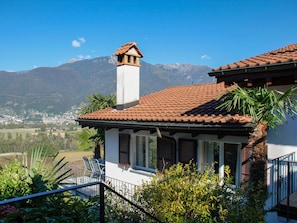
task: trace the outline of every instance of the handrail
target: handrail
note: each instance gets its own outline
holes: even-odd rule
[[[156,221],[160,223],[164,223],[163,222],[154,216],[150,213],[145,210],[145,209],[141,207],[137,204],[128,199],[116,191],[111,187],[106,184],[107,183],[101,182],[100,183],[100,208],[102,203],[104,206],[104,196],[101,196],[102,191],[101,187],[102,188],[106,187],[105,188],[114,193],[118,196],[126,201],[133,206],[134,206]],[[100,223],[104,223],[104,221],[101,222],[101,219],[100,221]],[[101,218],[101,214],[100,217]]]
[[[295,160],[295,152],[293,152],[273,159],[268,160],[268,162],[271,166],[266,169],[267,172],[268,170],[270,174],[271,190],[272,195],[271,202],[272,202],[270,208],[274,207],[278,203],[282,200],[284,199],[284,190],[279,188],[282,186],[283,187],[286,182],[285,181],[287,178],[287,173],[286,169],[288,160],[290,162],[291,162]]]
[[[123,199],[130,204],[138,209],[157,222],[162,223],[164,223],[163,222],[137,204],[128,199],[124,196],[102,181],[94,181],[96,182],[92,182],[78,185],[74,186],[65,187],[65,188],[48,191],[32,194],[20,197],[17,197],[1,201],[0,202],[0,206],[22,201],[55,194],[74,190],[81,188],[97,185],[99,184],[100,187],[99,190],[100,217],[100,223],[104,223],[105,221],[105,212],[104,208],[105,204],[104,199],[104,188],[105,188],[118,196]]]
[[[295,152],[291,152],[293,153],[289,153],[279,157],[273,159],[270,161],[274,161],[278,160],[282,161],[288,158],[294,159],[295,157]]]
[[[295,152],[294,152],[278,157],[269,161],[272,165],[269,169],[271,172],[271,179],[272,193],[271,204],[270,208],[275,208],[279,211],[283,210],[286,217],[289,219],[291,211],[290,208],[291,204],[290,203],[290,195],[297,191],[297,162],[295,159]],[[286,202],[284,203],[285,198]],[[283,208],[285,205],[285,209]]]
[[[96,185],[101,183],[98,181],[96,182],[92,182],[84,184],[79,184],[81,185],[67,187],[62,189],[58,189],[49,191],[41,192],[24,196],[20,197],[17,197],[1,201],[0,202],[0,206],[21,201],[28,200],[28,199],[32,199],[49,195],[65,192],[71,190],[75,190],[81,188]]]

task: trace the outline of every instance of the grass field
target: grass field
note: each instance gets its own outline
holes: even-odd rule
[[[17,128],[15,129],[0,129],[0,135],[1,135],[5,138],[3,139],[8,139],[9,137],[13,139],[16,139],[17,136],[22,136],[20,137],[25,138],[27,134],[35,135],[39,133],[42,133],[40,128]],[[80,127],[76,130],[72,130],[54,131],[47,131],[45,132],[49,135],[50,134],[57,136],[61,136],[63,138],[64,138],[66,133],[72,135],[77,133],[81,131]]]
[[[4,139],[7,139],[9,134],[10,134],[11,138],[14,139],[17,137],[15,136],[22,136],[24,139],[28,133],[31,134],[36,134],[39,130],[40,132],[40,128],[18,128],[16,129],[0,129],[0,135],[1,133],[4,137]]]
[[[65,157],[65,161],[71,162],[78,161],[82,160],[82,157],[85,156],[90,157],[94,155],[93,151],[67,151],[65,152],[59,152],[58,157],[56,158],[60,158]]]

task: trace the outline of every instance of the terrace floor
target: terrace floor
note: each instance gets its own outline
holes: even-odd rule
[[[286,199],[280,202],[280,205],[278,210],[278,214],[279,216],[286,217],[292,219],[297,219],[297,191],[289,196],[289,206],[287,205],[288,200]]]

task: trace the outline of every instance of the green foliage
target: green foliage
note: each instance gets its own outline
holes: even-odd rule
[[[3,199],[26,195],[31,193],[31,188],[32,180],[26,173],[26,169],[22,167],[22,164],[15,159],[8,165],[4,168],[0,170],[0,200],[5,200]]]
[[[203,171],[199,171],[194,164],[176,164],[171,167],[162,174],[158,174],[149,182],[145,183],[136,196],[141,204],[158,218],[164,222],[188,223],[195,222],[242,222],[264,222],[264,215],[262,213],[254,217],[255,209],[259,209],[263,210],[263,203],[253,203],[252,209],[247,208],[249,204],[246,192],[231,185],[232,180],[229,176],[230,170],[226,168],[224,181],[216,174],[212,168],[207,168]],[[243,216],[250,215],[247,221]]]
[[[64,170],[64,168],[68,162],[64,162],[65,157],[63,157],[58,160],[56,160],[58,153],[52,157],[49,157],[46,150],[42,147],[38,146],[32,149],[30,160],[30,166],[28,163],[27,154],[24,154],[23,159],[23,165],[28,169],[28,174],[31,178],[36,180],[41,179],[45,184],[45,189],[56,189],[59,183],[65,179],[71,176],[70,170]],[[36,192],[41,192],[38,189]]]
[[[37,207],[23,207],[5,216],[5,218],[0,222],[4,223],[13,222],[41,222],[64,223],[78,223],[99,222],[99,209],[96,200],[92,199],[83,199],[76,196],[64,194],[62,195],[57,195],[50,197],[44,205]]]
[[[77,145],[77,140],[78,136],[77,136],[76,132],[71,134],[66,134],[63,136],[59,134],[55,134],[52,132],[47,133],[43,132],[33,134],[31,133],[15,135],[14,137],[8,138],[6,133],[0,134],[1,143],[0,144],[0,153],[17,152],[22,152],[20,153],[28,152],[30,153],[33,147],[38,146],[46,147],[49,152],[50,156],[56,154],[60,150],[77,150],[78,146]]]
[[[238,86],[235,89],[220,97],[219,99],[223,103],[217,108],[225,108],[229,111],[236,111],[245,115],[249,115],[253,118],[255,122],[261,122],[273,128],[277,125],[281,125],[282,123],[286,121],[286,114],[294,118],[297,116],[297,101],[295,92],[297,88],[295,87],[290,88],[285,92],[274,90],[269,90],[266,86],[262,87],[254,88],[242,88]]]
[[[108,191],[107,191],[105,199],[105,222],[121,223],[124,222],[136,222],[134,223],[143,222],[150,222],[148,218],[148,216],[146,216],[139,210],[134,207],[126,201],[118,196]],[[125,191],[125,187],[121,190]]]
[[[102,109],[115,105],[116,101],[116,96],[115,94],[111,94],[106,96],[101,94],[94,94],[87,96],[87,98],[89,105],[83,107],[81,110],[80,114],[85,114],[89,113]]]
[[[264,209],[265,202],[267,198],[267,194],[266,190],[267,189],[263,190],[263,185],[259,184],[258,185],[250,186],[236,192],[238,196],[235,197],[235,199],[231,200],[231,204],[228,211],[228,215],[230,220],[230,222],[238,222],[247,223],[251,222],[264,223],[264,217],[266,213]]]
[[[105,108],[114,106],[116,103],[116,96],[115,94],[111,94],[106,96],[101,94],[93,94],[89,96],[87,96],[87,99],[89,103],[88,105],[83,107],[80,113],[82,115],[96,111]],[[79,139],[84,140],[79,144],[84,145],[88,145],[91,141],[93,144],[94,149],[95,147],[95,158],[101,158],[101,154],[100,147],[102,147],[103,144],[104,146],[105,134],[105,130],[101,128],[98,128],[94,134],[87,139],[85,138],[87,137],[82,137]]]
[[[14,197],[23,196],[34,193],[45,191],[51,189],[57,189],[59,183],[66,178],[70,176],[69,171],[71,170],[64,171],[63,169],[67,163],[64,162],[64,158],[58,159],[60,160],[55,160],[56,156],[49,158],[43,148],[44,147],[37,147],[32,149],[32,153],[30,159],[30,165],[28,165],[28,159],[26,154],[23,155],[23,159],[22,163],[16,159],[11,162],[4,168],[0,170],[0,198],[1,200]]]
[[[83,128],[81,132],[79,134],[78,146],[79,150],[83,151],[87,151],[94,148],[94,142],[91,140],[90,139],[95,133],[96,131],[93,129],[91,129]]]

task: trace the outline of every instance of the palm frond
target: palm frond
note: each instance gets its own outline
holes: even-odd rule
[[[22,164],[27,166],[29,176],[34,177],[34,175],[38,174],[42,176],[43,181],[50,185],[57,185],[63,180],[71,176],[71,169],[66,170],[65,168],[68,163],[64,161],[65,157],[63,157],[56,161],[56,160],[58,153],[53,156],[54,157],[49,157],[47,151],[46,152],[42,146],[37,146],[32,149],[30,160],[30,164],[29,168],[25,163]],[[22,160],[26,162],[27,162],[27,158],[26,158]]]
[[[268,125],[272,128],[285,122],[288,114],[293,118],[297,117],[297,105],[296,94],[294,94],[297,88],[293,87],[289,89],[285,92],[274,90],[268,90],[267,86],[254,88],[242,88],[238,86],[235,89],[229,92],[224,95],[222,95],[217,99],[222,103],[216,108],[221,109],[225,109],[229,112],[238,113],[251,116],[255,122],[261,122]]]

